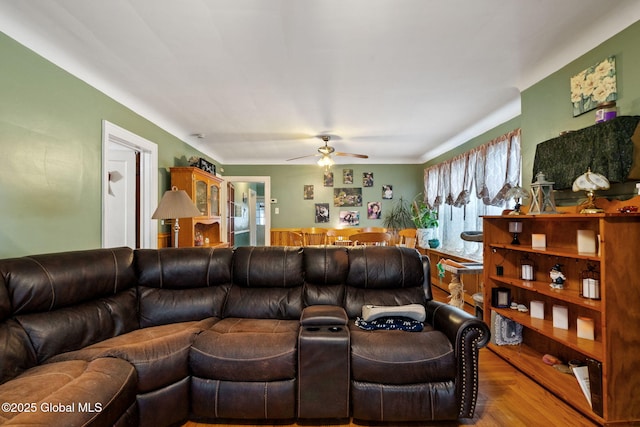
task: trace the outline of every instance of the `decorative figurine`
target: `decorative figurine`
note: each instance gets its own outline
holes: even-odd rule
[[[555,289],[564,289],[564,283],[567,277],[562,273],[561,268],[562,264],[555,264],[550,271],[550,276],[552,281],[550,286]]]

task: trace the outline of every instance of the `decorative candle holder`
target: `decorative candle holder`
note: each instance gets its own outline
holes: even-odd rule
[[[600,298],[600,275],[599,271],[597,271],[595,266],[591,264],[587,264],[587,270],[584,270],[581,274],[582,283],[580,290],[580,296],[584,298],[599,300]]]
[[[529,210],[529,214],[535,215],[536,214],[557,214],[554,198],[553,187],[554,182],[547,181],[544,172],[539,172],[536,176],[536,182],[531,184],[531,202]]]
[[[535,264],[533,260],[528,257],[528,255],[524,255],[520,262],[520,279],[527,281],[531,281],[535,280]]]

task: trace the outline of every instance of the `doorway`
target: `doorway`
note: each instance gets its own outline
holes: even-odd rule
[[[245,246],[249,245],[270,246],[270,228],[271,224],[270,211],[271,192],[269,176],[226,176],[226,181],[234,185],[234,200],[229,200],[228,206],[234,206],[234,212],[229,212],[234,218],[234,246]]]
[[[102,247],[128,246],[134,248],[157,248],[157,221],[150,218],[158,202],[158,172],[157,145],[143,138],[107,121],[103,121],[102,154]]]

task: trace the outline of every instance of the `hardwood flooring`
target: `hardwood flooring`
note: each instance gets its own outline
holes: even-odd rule
[[[487,348],[481,350],[480,361],[479,394],[475,414],[472,419],[463,419],[456,422],[412,423],[406,424],[407,427],[432,426],[445,427],[464,426],[468,425],[486,427],[507,426],[511,427],[524,426],[528,427],[581,426],[591,427],[596,425],[534,382]],[[276,426],[281,427],[313,426],[326,427],[355,427],[372,425],[390,427],[402,427],[398,423],[382,424],[369,424],[362,422],[346,421],[342,423],[320,420],[318,424],[298,423],[281,425],[269,424],[218,424],[212,425],[188,421],[183,427],[208,427],[212,426],[225,427],[253,427],[257,426],[266,427]]]

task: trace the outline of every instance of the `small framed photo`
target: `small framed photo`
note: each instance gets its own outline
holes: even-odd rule
[[[509,288],[499,287],[492,289],[492,306],[498,308],[509,308],[511,301],[511,291]]]
[[[343,184],[353,184],[353,169],[343,169]]]
[[[373,201],[375,202],[368,202],[367,205],[367,218],[370,219],[381,219],[382,210],[381,207],[381,202],[377,201]]]
[[[334,185],[334,176],[332,171],[325,171],[323,177],[324,188],[325,187],[333,187]]]
[[[373,187],[374,183],[374,176],[373,172],[364,172],[363,175],[363,187]]]
[[[304,185],[304,200],[313,200],[314,198],[314,185]]]
[[[316,203],[315,206],[315,223],[326,223],[330,222],[330,218],[329,203]]]
[[[359,225],[360,221],[359,212],[357,211],[339,211],[339,225],[352,226]]]
[[[393,189],[392,185],[387,184],[382,186],[382,199],[388,199],[386,200],[393,199]]]

